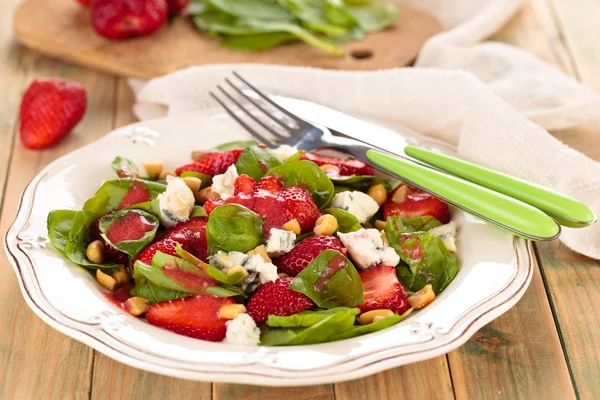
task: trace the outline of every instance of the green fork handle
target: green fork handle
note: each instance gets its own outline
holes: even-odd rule
[[[540,210],[528,204],[505,195],[462,179],[418,164],[411,161],[391,156],[373,149],[368,149],[365,154],[370,163],[384,171],[397,176],[405,182],[433,193],[439,198],[467,211],[512,233],[530,240],[552,240],[560,235],[560,226],[549,216]]]
[[[409,156],[469,181],[514,198],[531,205],[547,213],[562,225],[575,228],[587,226],[595,222],[596,216],[585,204],[573,198],[530,182],[505,174],[459,159],[408,145],[404,150]]]

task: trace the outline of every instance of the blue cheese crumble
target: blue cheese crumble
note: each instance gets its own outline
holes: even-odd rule
[[[353,214],[361,224],[367,222],[379,209],[379,205],[368,195],[359,191],[345,191],[335,195],[332,200],[331,207],[338,208]]]
[[[234,182],[239,176],[235,165],[231,165],[224,174],[217,175],[213,177],[212,183],[211,190],[219,195],[221,199],[225,200],[234,195]]]
[[[271,263],[266,263],[260,254],[249,256],[246,254],[236,251],[227,253],[221,251],[209,257],[209,263],[226,274],[233,266],[242,266],[248,273],[241,288],[247,293],[252,293],[261,285],[278,279],[277,268]]]
[[[400,258],[393,248],[385,244],[382,239],[380,231],[376,229],[361,229],[357,231],[344,234],[338,232],[339,238],[347,249],[352,259],[358,268],[365,269],[381,264],[389,266],[395,266],[400,262]]]
[[[452,220],[450,223],[433,228],[428,231],[431,234],[440,238],[448,250],[455,253],[457,251],[456,242],[456,225]]]
[[[234,319],[226,322],[227,331],[226,332],[226,338],[228,343],[238,345],[250,345],[255,346],[260,343],[260,330],[256,325],[255,321],[246,313],[241,313]]]
[[[161,223],[167,227],[172,227],[178,223],[187,221],[191,213],[195,203],[194,195],[192,191],[181,178],[173,176],[166,176],[167,186],[166,191],[158,195],[159,206],[161,215],[160,218]]]
[[[271,228],[269,232],[269,238],[266,244],[266,249],[269,256],[277,257],[289,252],[293,249],[296,238],[296,234],[293,232],[285,230],[275,228]]]

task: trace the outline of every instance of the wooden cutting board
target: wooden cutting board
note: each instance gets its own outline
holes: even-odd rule
[[[342,45],[347,55],[343,57],[335,57],[302,43],[296,43],[257,53],[237,52],[222,47],[216,39],[207,36],[196,30],[188,18],[181,18],[149,36],[119,41],[113,41],[100,37],[91,26],[89,9],[83,8],[74,0],[25,0],[16,11],[14,18],[14,28],[17,39],[26,46],[53,57],[111,73],[133,77],[150,78],[195,65],[227,63],[257,63],[307,66],[331,69],[362,70],[372,70],[390,68],[408,65],[415,59],[424,42],[430,37],[442,31],[441,23],[432,15],[406,5],[399,5],[400,17],[395,26],[380,32],[369,34],[360,42],[349,42]]]

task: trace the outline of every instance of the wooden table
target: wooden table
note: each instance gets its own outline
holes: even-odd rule
[[[600,391],[600,263],[575,254],[557,242],[536,246],[538,263],[531,287],[514,308],[476,333],[464,346],[446,355],[427,361],[394,369],[363,379],[332,385],[278,389],[242,385],[199,383],[164,377],[125,366],[50,328],[32,313],[23,300],[13,271],[4,253],[0,255],[0,399],[66,398],[210,399],[265,398],[312,399],[415,398],[424,399],[541,398],[545,399],[598,398]],[[124,79],[99,73],[42,57],[17,45],[11,38],[11,14],[19,0],[1,0],[0,5],[0,87],[2,94],[0,113],[0,199],[1,203],[0,236],[4,236],[16,212],[18,198],[28,182],[39,170],[59,156],[94,140],[115,128],[135,120],[131,114],[132,96]],[[527,49],[589,86],[600,91],[600,3],[596,0],[529,0],[523,9],[494,39]],[[69,137],[54,148],[39,152],[25,150],[18,138],[18,110],[22,92],[33,78],[41,75],[60,76],[81,81],[89,92],[89,109],[84,120]],[[600,159],[600,141],[571,132],[559,132],[558,137],[570,145],[596,159]]]

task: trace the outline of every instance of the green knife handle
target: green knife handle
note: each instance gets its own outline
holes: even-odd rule
[[[375,150],[369,149],[366,153],[367,160],[382,170],[387,171],[408,183],[430,192],[443,200],[448,202],[519,236],[533,240],[552,240],[560,234],[560,227],[551,217],[532,206],[510,197],[456,177],[418,164],[407,160],[391,156]]]
[[[564,226],[573,227],[585,227],[595,222],[596,216],[585,204],[573,198],[530,182],[455,158],[408,145],[404,151],[409,156],[469,181],[522,201],[535,207],[547,213]]]

